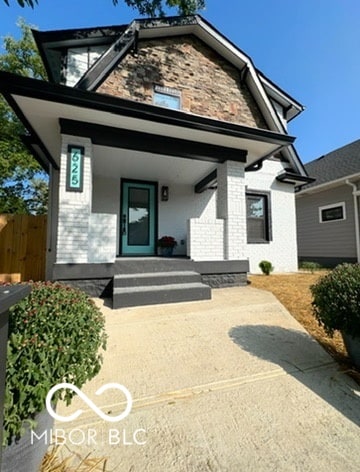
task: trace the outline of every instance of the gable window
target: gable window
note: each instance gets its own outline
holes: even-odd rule
[[[66,85],[74,86],[95,62],[104,52],[108,47],[107,45],[99,45],[101,46],[82,47],[67,49],[66,79]]]
[[[246,192],[247,227],[247,243],[268,243],[271,239],[271,225],[270,202],[270,192],[249,191]]]
[[[173,88],[156,86],[154,88],[153,104],[159,106],[179,110],[181,107],[181,92]]]
[[[338,203],[337,203],[325,206],[319,207],[319,219],[320,223],[324,223],[327,222],[344,220],[346,219],[345,202],[340,202]]]

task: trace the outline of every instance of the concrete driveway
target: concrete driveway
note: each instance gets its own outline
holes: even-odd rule
[[[97,377],[81,390],[108,415],[116,416],[125,410],[125,395],[113,389],[96,396],[95,391],[104,384],[116,382],[123,385],[130,391],[134,401],[131,413],[120,422],[112,423],[102,420],[79,397],[67,408],[60,406],[58,413],[66,416],[81,408],[85,411],[78,419],[70,423],[57,422],[55,427],[64,430],[68,448],[83,455],[89,452],[94,456],[107,456],[109,470],[125,472],[188,472],[309,471],[360,471],[360,387],[344,374],[321,347],[303,329],[270,293],[247,287],[213,290],[213,299],[208,301],[112,310],[99,301],[106,315],[109,340],[103,368]]]

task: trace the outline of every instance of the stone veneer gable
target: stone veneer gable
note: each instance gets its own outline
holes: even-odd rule
[[[179,37],[140,41],[136,55],[129,54],[112,72],[97,91],[101,93],[147,103],[153,104],[153,89],[155,84],[176,89],[181,92],[181,107],[184,111],[224,121],[233,122],[247,126],[266,129],[267,127],[259,109],[256,104],[246,85],[240,85],[240,74],[238,70],[200,40],[192,36]]]

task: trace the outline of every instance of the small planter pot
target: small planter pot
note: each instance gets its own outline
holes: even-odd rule
[[[341,332],[344,342],[345,346],[349,355],[349,356],[356,367],[360,369],[360,337],[354,337],[351,335]]]
[[[1,472],[38,472],[51,440],[51,430],[55,421],[49,414],[45,408],[41,413],[37,414],[35,418],[37,425],[33,431],[33,435],[30,429],[27,429],[26,433],[22,436],[18,442],[13,442],[3,449],[2,457]]]
[[[173,254],[173,247],[161,247],[161,255],[164,257],[171,257]]]

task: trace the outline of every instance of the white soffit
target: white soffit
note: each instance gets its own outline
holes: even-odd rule
[[[278,150],[279,144],[266,142],[254,139],[230,136],[215,132],[211,132],[160,123],[154,123],[150,121],[118,115],[110,112],[101,111],[28,97],[13,95],[13,97],[29,122],[56,161],[58,161],[61,143],[59,122],[59,118],[63,118],[112,127],[171,137],[248,151],[247,165],[250,165],[260,159]]]
[[[165,183],[187,184],[194,185],[201,180],[215,169],[216,165],[213,163],[203,161],[172,157],[144,152],[94,145],[94,162],[93,167],[94,175],[98,175],[110,178],[118,177],[147,180],[153,180]]]

